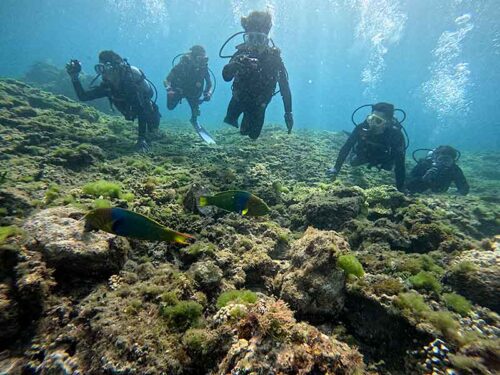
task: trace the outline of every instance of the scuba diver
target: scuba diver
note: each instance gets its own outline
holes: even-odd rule
[[[410,173],[407,184],[407,188],[410,193],[421,193],[430,190],[435,193],[442,193],[448,190],[453,181],[456,185],[458,193],[462,195],[467,195],[469,191],[469,186],[461,168],[456,164],[461,154],[451,146],[443,145],[432,150],[422,149],[416,150],[413,154],[414,157],[416,151],[425,150],[429,151],[426,157],[417,161],[417,164]]]
[[[199,107],[201,103],[210,101],[212,94],[212,83],[208,66],[208,59],[204,48],[198,44],[190,48],[190,52],[177,55],[172,62],[173,66],[177,57],[182,56],[180,60],[171,70],[163,84],[167,91],[167,108],[172,111],[185,97],[191,109],[191,117],[190,121],[197,132],[204,141],[210,144],[216,143],[212,138],[198,122],[197,118],[200,114]]]
[[[399,191],[403,191],[405,179],[405,153],[407,146],[403,133],[404,129],[401,124],[406,117],[400,122],[394,116],[395,110],[405,112],[399,109],[395,109],[393,105],[389,103],[380,102],[380,103],[361,106],[353,112],[352,120],[356,127],[340,150],[334,167],[327,170],[327,174],[331,175],[334,179],[338,174],[343,164],[352,150],[351,166],[358,166],[366,163],[370,167],[374,166],[380,169],[391,170],[394,166],[395,172],[396,187]],[[355,113],[360,109],[371,105],[372,111],[362,123],[356,125],[354,118]]]
[[[100,51],[99,62],[95,67],[97,75],[94,80],[101,76],[102,80],[98,86],[92,86],[88,91],[84,90],[78,76],[81,71],[81,63],[77,60],[72,60],[66,65],[66,69],[71,78],[72,83],[79,100],[86,101],[107,97],[111,105],[124,115],[125,119],[131,121],[138,119],[138,139],[136,147],[139,152],[148,152],[150,148],[148,141],[153,137],[157,136],[161,116],[155,99],[151,100],[156,89],[139,68],[132,66],[115,52],[110,50]]]
[[[287,72],[280,55],[280,51],[268,35],[272,26],[271,15],[267,12],[252,11],[247,17],[241,17],[241,24],[244,30],[233,35],[223,44],[219,53],[221,58],[230,58],[229,63],[224,66],[222,74],[226,82],[233,80],[232,95],[224,122],[237,128],[239,127],[238,120],[243,112],[240,130],[241,135],[247,135],[252,139],[257,139],[262,131],[266,109],[275,93],[276,84],[278,83],[284,106],[285,113],[284,118],[289,134],[293,128],[292,101]],[[233,38],[241,33],[244,37],[244,42],[236,47],[237,51],[231,56],[223,56],[222,52],[227,43]]]

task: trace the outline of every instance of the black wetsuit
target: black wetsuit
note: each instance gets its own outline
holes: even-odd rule
[[[351,160],[351,165],[356,166],[366,164],[387,170],[395,169],[396,188],[401,191],[404,187],[405,177],[405,140],[399,124],[393,119],[393,125],[389,127],[381,134],[374,134],[369,131],[369,127],[366,121],[356,126],[356,127],[340,151],[335,164],[335,169],[339,171],[351,151],[355,154]]]
[[[223,79],[228,82],[234,79],[232,89],[232,96],[224,121],[238,128],[238,118],[243,112],[240,133],[254,139],[258,139],[264,123],[266,109],[273,96],[278,82],[286,113],[292,113],[291,93],[288,81],[287,73],[278,48],[266,47],[260,54],[255,48],[249,48],[245,43],[237,47],[237,51],[223,70]],[[241,62],[243,56],[253,59],[254,66],[245,65],[248,61]]]
[[[212,83],[207,64],[200,67],[194,64],[189,56],[183,56],[178,64],[174,66],[165,80],[170,83],[173,93],[167,96],[167,109],[172,110],[178,105],[182,98],[186,98],[190,106],[193,118],[199,117],[199,102],[201,95],[210,93],[212,87]]]
[[[461,168],[454,164],[448,168],[441,168],[435,167],[432,158],[426,158],[419,161],[410,173],[408,180],[407,187],[411,193],[421,193],[430,190],[435,193],[442,193],[448,190],[452,182],[454,182],[460,195],[467,195],[469,191],[469,186]]]
[[[76,93],[80,101],[89,101],[99,98],[108,97],[113,106],[124,115],[126,120],[133,121],[137,118],[139,127],[139,138],[145,139],[148,131],[153,133],[159,128],[160,114],[157,106],[151,99],[153,95],[153,90],[146,81],[143,73],[137,68],[128,66],[122,68],[122,76],[118,88],[115,88],[109,81],[103,80],[98,87],[94,87],[87,91],[84,90],[81,83],[78,79],[73,79],[72,82]]]

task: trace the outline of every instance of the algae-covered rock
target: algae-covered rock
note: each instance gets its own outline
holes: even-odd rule
[[[193,278],[199,286],[202,291],[206,291],[210,292],[218,288],[223,277],[223,273],[221,269],[216,265],[214,261],[210,260],[203,260],[193,264],[188,271],[192,274]]]
[[[0,190],[0,206],[6,210],[6,215],[16,216],[20,216],[25,215],[33,208],[33,204],[29,197],[26,193],[19,189],[15,188],[5,188]]]
[[[344,305],[344,294],[345,278],[344,271],[336,267],[337,259],[342,253],[349,252],[349,246],[346,240],[335,232],[331,231],[322,231],[309,227],[302,238],[293,243],[290,251],[291,257],[291,268],[276,277],[275,282],[279,290],[279,296],[290,305],[292,309],[302,316],[319,319],[335,316],[341,311]]]
[[[84,213],[69,207],[54,207],[39,212],[28,219],[22,228],[30,235],[27,246],[34,251],[40,251],[48,265],[55,268],[59,275],[67,277],[77,276],[90,277],[101,277],[118,272],[126,261],[130,246],[125,238],[115,236],[101,231],[97,232],[84,232],[84,220],[77,220],[82,217]]]
[[[500,313],[500,298],[498,298],[500,289],[500,256],[498,250],[493,251],[479,250],[469,250],[461,253],[454,261],[452,266],[445,279],[447,283],[456,291],[471,301]]]
[[[340,230],[345,223],[351,219],[355,218],[360,215],[364,207],[364,199],[358,196],[341,198],[336,196],[322,194],[310,197],[304,205],[304,212],[306,225],[309,225],[319,229],[332,230]]]
[[[271,374],[311,374],[315,373],[328,374],[357,374],[363,370],[362,356],[358,352],[347,345],[327,336],[308,324],[296,322],[291,311],[282,301],[265,300],[255,305],[245,317],[238,323],[238,339],[234,340],[226,355],[212,374],[230,374],[248,373]]]

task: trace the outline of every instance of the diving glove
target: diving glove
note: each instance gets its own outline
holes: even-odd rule
[[[293,116],[292,112],[286,112],[284,116],[284,119],[288,130],[288,134],[290,134],[292,130],[294,123]]]
[[[78,60],[73,59],[68,63],[66,65],[66,70],[72,79],[77,79],[79,74],[80,73],[82,69],[81,64]]]
[[[212,94],[211,92],[207,92],[203,94],[203,101],[207,102],[211,100]]]

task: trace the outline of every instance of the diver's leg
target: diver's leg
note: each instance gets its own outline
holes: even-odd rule
[[[248,135],[251,139],[256,139],[259,137],[264,123],[266,107],[262,106],[255,110],[253,112],[251,119]]]
[[[257,139],[261,132],[264,121],[265,115],[265,106],[254,106],[244,112],[244,114],[241,125],[240,133],[243,135],[248,135],[252,139]]]
[[[233,95],[228,106],[226,117],[224,118],[224,122],[237,128],[239,127],[238,123],[238,119],[241,114],[243,111],[243,107],[241,102]]]
[[[177,91],[172,89],[172,90],[167,91],[167,108],[170,110],[172,110],[178,105],[182,98],[182,95]]]
[[[147,117],[143,111],[141,111],[138,115],[138,139],[136,145],[136,150],[139,152],[143,152],[145,153],[149,151],[149,146],[146,139],[147,133],[147,125],[148,127]]]
[[[156,137],[158,134],[160,122],[160,119],[161,115],[160,115],[158,106],[154,102],[150,102],[146,111],[145,112],[145,116],[147,124],[147,135],[151,137]]]
[[[190,106],[191,110],[191,118],[190,120],[191,124],[196,125],[198,124],[197,119],[200,115],[199,103],[199,99],[194,97],[188,97],[190,98],[186,98]]]

